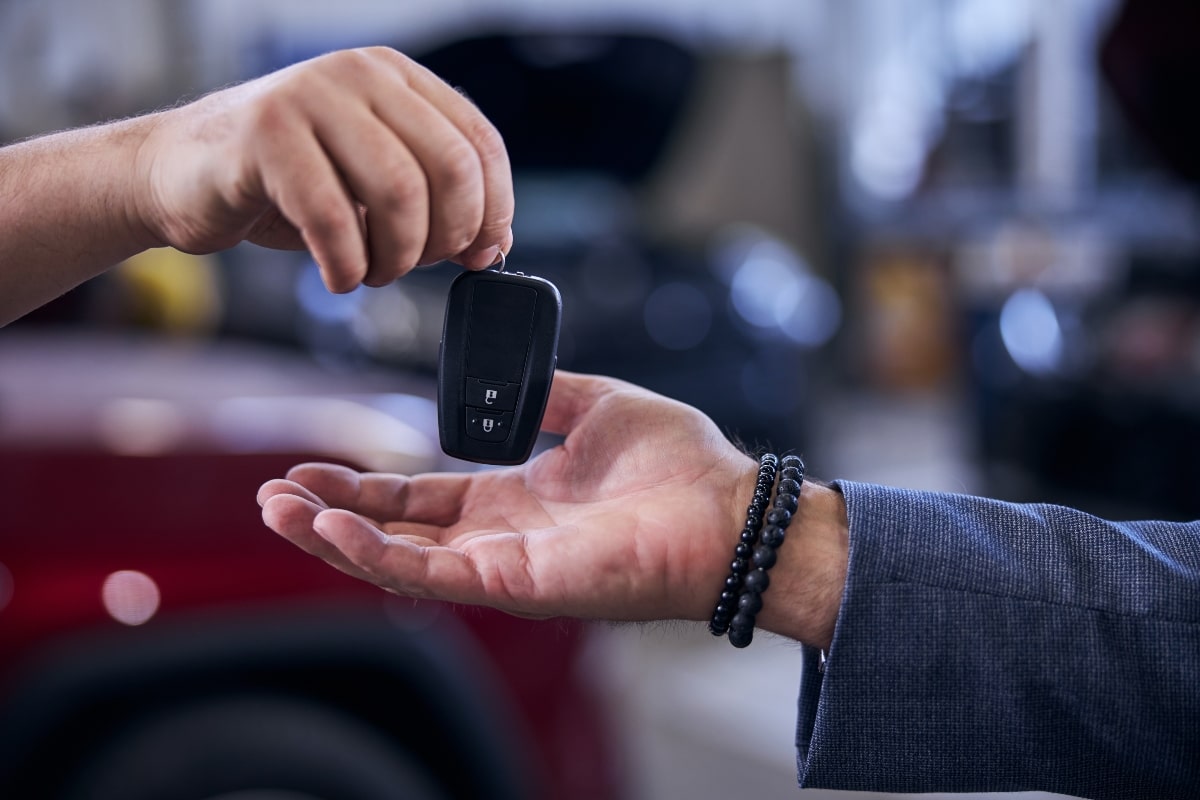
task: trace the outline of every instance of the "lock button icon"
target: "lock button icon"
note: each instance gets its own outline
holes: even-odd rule
[[[494,412],[477,408],[468,408],[466,414],[466,432],[469,437],[482,441],[493,442],[502,442],[506,440],[511,430],[513,416],[511,412]]]

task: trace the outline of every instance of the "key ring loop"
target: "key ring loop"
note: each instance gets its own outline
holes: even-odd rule
[[[491,265],[487,269],[496,271],[503,274],[506,270],[506,257],[504,252],[501,248],[498,252],[500,259],[499,265],[497,270],[495,264]]]

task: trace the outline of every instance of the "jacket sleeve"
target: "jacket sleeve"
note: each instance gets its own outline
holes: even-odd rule
[[[833,641],[823,673],[816,668],[815,652],[806,652],[797,736],[801,786],[900,792],[1046,791],[1092,798],[1200,798],[1200,523],[1110,522],[1061,506],[1013,504],[971,497],[840,482],[850,518],[849,571]]]

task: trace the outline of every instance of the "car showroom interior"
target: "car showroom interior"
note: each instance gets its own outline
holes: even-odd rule
[[[173,0],[0,0],[0,145],[172,108],[335,50],[390,46],[448,82],[496,126],[511,164],[515,211],[504,269],[552,281],[562,296],[557,368],[618,378],[697,408],[745,452],[801,453],[810,477],[1070,507],[1105,519],[1191,521],[1200,515],[1200,205],[1195,92],[1200,22],[1187,0],[657,0]],[[449,288],[464,268],[444,260],[382,285],[331,293],[311,252],[241,243],[205,254],[158,246],[135,255],[0,328],[0,797],[16,800],[340,800],[431,799],[592,800],[890,798],[900,794],[797,788],[797,699],[805,655],[797,641],[764,632],[744,651],[713,637],[702,622],[522,618],[489,607],[404,597],[333,569],[270,532],[254,499],[260,485],[302,462],[327,461],[363,471],[410,475],[502,469],[449,457],[439,444],[439,355]],[[533,459],[562,443],[548,432],[535,440]]]

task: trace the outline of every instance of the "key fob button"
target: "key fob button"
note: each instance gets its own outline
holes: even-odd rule
[[[465,389],[465,402],[467,406],[489,411],[511,411],[515,409],[521,384],[487,382],[472,378],[467,378]]]
[[[505,412],[494,413],[475,408],[468,408],[466,415],[466,432],[469,437],[482,441],[491,442],[502,442],[506,440],[512,427],[512,414]]]

